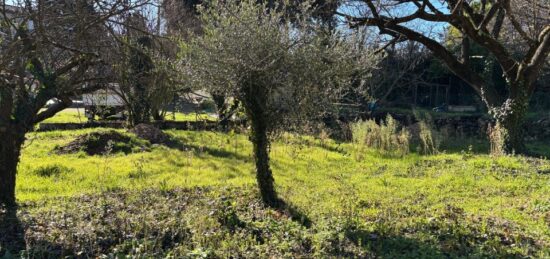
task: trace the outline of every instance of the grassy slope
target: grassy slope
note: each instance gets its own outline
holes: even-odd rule
[[[436,256],[440,253],[457,256],[472,253],[480,255],[513,255],[550,256],[550,162],[516,157],[492,158],[488,156],[462,153],[422,156],[412,154],[400,159],[383,157],[373,151],[368,153],[359,161],[351,146],[347,144],[286,136],[272,146],[272,165],[278,187],[284,199],[308,215],[314,221],[315,242],[323,243],[332,234],[356,244],[360,251],[389,256]],[[56,155],[51,152],[56,145],[63,145],[76,136],[91,130],[40,133],[32,134],[24,150],[18,178],[17,197],[21,202],[56,201],[57,197],[126,189],[134,190],[148,188],[167,190],[179,187],[211,186],[215,189],[227,186],[255,190],[250,143],[244,135],[206,132],[168,131],[181,141],[183,151],[162,147],[153,147],[152,152],[90,157],[82,153],[71,155]],[[61,173],[47,177],[38,175],[39,170],[53,165],[62,168]]]

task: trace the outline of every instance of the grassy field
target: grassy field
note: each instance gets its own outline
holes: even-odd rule
[[[289,135],[279,138],[272,146],[272,167],[279,192],[286,202],[295,208],[286,214],[262,208],[257,197],[250,145],[246,135],[229,133],[178,131],[167,131],[180,145],[169,147],[152,145],[144,152],[90,156],[85,153],[58,155],[52,150],[91,130],[34,133],[30,135],[24,149],[18,175],[17,199],[24,204],[22,212],[23,223],[31,228],[28,242],[37,246],[28,252],[51,255],[52,251],[69,255],[78,253],[80,249],[89,255],[121,253],[156,257],[166,255],[221,257],[231,254],[238,257],[286,257],[376,256],[385,258],[494,257],[550,257],[550,162],[546,160],[511,156],[494,158],[468,149],[424,157],[414,153],[401,158],[384,157],[374,150],[358,155],[351,144]],[[130,231],[133,238],[115,240],[109,245],[88,245],[100,239],[125,234],[115,228],[106,233],[105,219],[120,220],[138,220],[141,227]],[[185,241],[170,239],[166,248],[159,239],[158,231],[182,231],[182,226],[166,220],[179,220],[186,221],[185,230],[190,233]],[[68,216],[74,223],[41,228]],[[99,207],[113,212],[103,218],[97,215]],[[90,228],[94,234],[78,239],[78,233]],[[298,211],[311,222],[292,220]],[[55,243],[51,249],[39,245],[46,241]],[[186,207],[174,212],[172,205]],[[90,217],[96,221],[90,226],[87,222]],[[137,253],[134,248],[140,245],[144,246]],[[133,207],[145,206],[142,211]]]
[[[85,117],[84,108],[68,108],[56,114],[55,116],[44,121],[44,123],[85,123],[88,119]],[[179,112],[171,113],[171,112],[166,114],[166,120],[185,121],[213,120],[216,118],[204,113],[183,113]]]

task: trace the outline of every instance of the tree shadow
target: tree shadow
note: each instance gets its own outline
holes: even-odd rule
[[[19,219],[17,215],[17,207],[0,207],[0,258],[10,258],[10,255],[16,257],[20,252],[26,248],[25,233],[25,229],[22,223]]]
[[[163,146],[181,151],[187,151],[191,150],[198,154],[206,153],[207,154],[216,157],[221,158],[236,159],[241,160],[247,162],[251,159],[247,156],[241,155],[237,153],[225,150],[218,148],[214,148],[206,146],[202,146],[191,144],[185,143],[177,138],[173,137],[168,140],[160,144]]]
[[[282,213],[282,214],[286,215],[292,220],[298,223],[307,228],[311,227],[313,222],[312,221],[304,212],[297,207],[287,202],[280,198],[278,198],[275,209]]]
[[[344,230],[345,238],[364,251],[368,251],[378,258],[448,258],[449,254],[434,245],[412,238],[396,235],[382,235],[378,233],[359,229],[348,228]],[[350,256],[354,256],[354,252],[347,252]]]
[[[315,142],[314,146],[325,150],[329,152],[337,153],[342,155],[346,155],[350,154],[339,144],[336,144],[336,146],[329,144],[317,142]]]

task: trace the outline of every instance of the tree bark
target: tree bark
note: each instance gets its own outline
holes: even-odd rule
[[[274,185],[274,178],[273,178],[269,163],[269,148],[270,144],[268,136],[269,130],[270,129],[266,106],[268,94],[265,87],[258,86],[254,84],[254,77],[251,77],[250,84],[243,89],[243,103],[252,129],[250,139],[253,144],[254,153],[256,168],[256,177],[262,199],[267,206],[276,207],[279,205],[276,191]]]
[[[269,143],[266,126],[263,120],[261,119],[252,122],[252,133],[251,140],[252,140],[255,158],[256,170],[256,177],[263,202],[267,205],[273,207],[277,207],[277,195],[274,186],[274,178],[273,178],[269,163]]]
[[[221,94],[212,94],[212,98],[216,106],[217,113],[218,117],[218,120],[219,124],[223,130],[227,130],[228,128],[228,106],[226,102],[226,96],[225,96]]]
[[[524,126],[525,118],[529,107],[530,93],[525,89],[528,89],[528,83],[516,83],[511,86],[511,91],[509,97],[501,106],[494,115],[495,118],[506,131],[504,143],[504,149],[506,153],[511,154],[513,153],[524,154],[528,151],[524,141],[525,136],[523,126]]]
[[[21,148],[24,140],[24,133],[18,132],[16,128],[8,128],[0,129],[5,131],[2,134],[2,139],[0,139],[0,203],[10,207],[16,206],[15,191],[17,166],[19,161]]]
[[[146,123],[150,123],[151,121],[151,110],[149,104],[148,106],[148,101],[144,96],[140,94],[136,99],[135,103],[131,106],[131,109],[129,118],[129,122],[131,126],[135,126],[139,124]]]
[[[164,112],[158,109],[151,109],[151,113],[153,118],[153,120],[158,121],[163,121],[164,119]]]

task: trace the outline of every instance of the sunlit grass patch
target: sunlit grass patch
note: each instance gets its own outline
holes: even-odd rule
[[[458,251],[491,256],[490,249],[497,249],[500,255],[508,254],[539,256],[547,254],[550,241],[550,205],[550,186],[549,161],[518,156],[493,157],[468,151],[430,155],[411,153],[400,158],[385,156],[376,150],[366,149],[359,160],[353,144],[283,133],[271,146],[272,167],[277,187],[283,199],[307,214],[313,221],[318,235],[326,227],[331,235],[349,235],[348,248],[356,251],[386,253],[403,249],[399,240],[411,245],[418,243],[429,245],[431,250],[411,250],[417,252],[422,251],[435,257],[448,252],[457,256]],[[86,194],[99,194],[116,190],[136,191],[145,189],[168,190],[209,186],[214,191],[228,187],[255,190],[255,179],[251,146],[246,134],[170,130],[166,132],[182,146],[152,145],[149,151],[90,156],[84,153],[58,155],[53,152],[56,146],[65,145],[80,135],[107,129],[88,129],[73,131],[56,131],[30,134],[24,150],[18,176],[17,197],[20,202],[34,202]],[[507,231],[511,233],[506,239],[515,239],[514,247],[503,241],[478,241],[485,234],[494,239]],[[467,235],[464,240],[478,240],[470,245],[454,246],[461,235]],[[335,230],[332,225],[351,229]]]
[[[85,112],[84,108],[68,108],[56,114],[56,115],[42,122],[44,123],[86,123],[89,119],[85,116]],[[165,119],[169,121],[214,121],[217,119],[210,114],[205,113],[201,112],[198,113],[194,112],[189,113],[175,112],[166,112]]]

